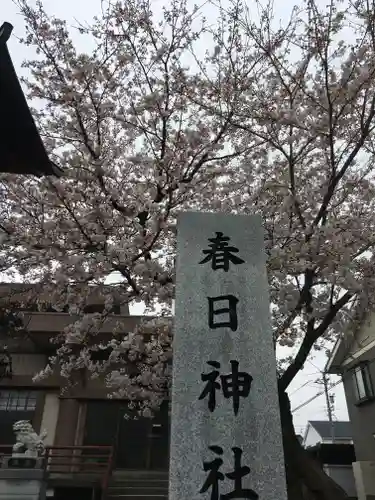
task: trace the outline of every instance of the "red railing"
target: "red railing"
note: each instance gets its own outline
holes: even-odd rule
[[[55,474],[59,475],[76,476],[82,475],[86,476],[91,475],[100,482],[103,493],[102,498],[104,498],[107,490],[110,476],[112,472],[113,460],[113,447],[109,446],[47,446],[43,460],[45,474],[50,476]],[[11,456],[12,452],[12,445],[0,445],[0,458]]]

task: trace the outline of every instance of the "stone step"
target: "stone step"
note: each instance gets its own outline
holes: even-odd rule
[[[147,490],[151,490],[155,489],[160,490],[167,490],[168,488],[168,484],[167,482],[163,483],[139,483],[133,482],[135,483],[110,483],[107,488],[114,489],[119,489],[123,488],[128,489],[132,489],[137,488],[135,489],[143,488]]]
[[[156,498],[168,498],[168,492],[158,492],[154,491],[154,492],[134,491],[120,491],[116,492],[112,491],[108,491],[107,493],[107,497],[108,499],[116,497],[131,497],[131,498],[135,497],[141,500],[142,498],[147,499],[149,500],[155,497]]]
[[[134,477],[129,477],[123,476],[125,477],[111,477],[110,480],[113,483],[134,483],[141,484],[139,483],[164,484],[168,484],[169,481],[167,477],[163,478],[156,478],[154,477],[150,478],[146,477],[142,478]]]
[[[168,495],[168,489],[164,487],[157,488],[157,487],[134,486],[133,487],[112,486],[108,488],[108,493],[112,495],[117,494],[124,493],[122,494],[143,495],[152,496],[153,494],[162,495]]]
[[[143,495],[121,494],[116,494],[114,495],[110,494],[107,496],[107,500],[160,500],[168,500],[168,495],[151,495],[147,496]]]
[[[161,476],[146,476],[141,477],[132,475],[127,475],[125,474],[121,476],[116,475],[110,478],[110,485],[122,486],[126,487],[127,486],[137,486],[142,485],[153,486],[157,486],[155,487],[161,486],[168,487],[169,480],[167,475]]]
[[[109,491],[106,498],[109,500],[119,499],[134,500],[168,500],[168,492],[148,492],[150,493],[128,491],[116,492]]]
[[[168,472],[164,471],[141,471],[115,470],[112,475],[108,488],[107,495],[107,500],[168,500]]]
[[[143,471],[139,470],[117,469],[115,469],[112,473],[113,478],[120,478],[124,477],[129,478],[135,478],[133,477],[140,478],[168,478],[168,471],[166,470],[159,471],[151,470],[153,471],[147,470]]]
[[[157,489],[158,490],[168,490],[168,481],[162,482],[137,482],[133,481],[131,482],[111,482],[108,484],[108,488],[113,489],[126,489],[143,488],[147,490]]]

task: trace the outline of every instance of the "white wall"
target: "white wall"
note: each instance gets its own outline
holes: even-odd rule
[[[369,314],[364,323],[356,334],[354,339],[353,339],[351,347],[349,351],[346,355],[346,358],[350,358],[351,355],[355,354],[370,343],[375,340],[375,312]]]
[[[353,463],[353,468],[356,486],[358,494],[358,500],[364,500],[375,497],[375,462],[365,461],[359,461]]]
[[[348,496],[353,497],[357,497],[357,492],[355,482],[353,469],[351,465],[330,465],[324,467],[325,471],[332,479],[344,489]]]
[[[308,423],[308,428],[305,437],[303,445],[306,447],[314,446],[318,443],[322,442],[322,439],[320,435],[315,429],[315,428],[310,425],[310,423]]]
[[[47,446],[53,446],[55,437],[59,410],[59,405],[60,401],[57,393],[47,393],[45,397],[45,401],[41,425],[41,431],[47,430],[47,436],[44,442]]]

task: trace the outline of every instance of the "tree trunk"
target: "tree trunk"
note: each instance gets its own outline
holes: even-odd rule
[[[345,491],[325,473],[320,464],[311,457],[301,445],[295,433],[288,394],[282,391],[279,395],[285,461],[288,496],[288,500],[346,500],[348,497]]]

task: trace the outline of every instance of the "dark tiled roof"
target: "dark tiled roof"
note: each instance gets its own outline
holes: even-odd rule
[[[349,421],[334,421],[334,438],[343,438],[352,439],[352,435],[351,424]],[[331,425],[329,421],[309,421],[310,423],[315,429],[323,439],[331,439]]]

